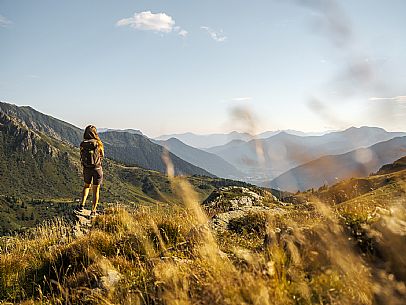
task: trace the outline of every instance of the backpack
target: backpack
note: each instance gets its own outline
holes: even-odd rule
[[[97,140],[92,139],[90,140],[85,140],[81,142],[80,146],[80,150],[81,162],[84,167],[89,168],[97,168],[101,166],[101,163],[102,159],[100,154],[100,150],[98,146]]]

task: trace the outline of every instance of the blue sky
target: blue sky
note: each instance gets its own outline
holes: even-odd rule
[[[406,130],[406,17],[406,1],[400,0],[380,1],[376,0],[340,1],[319,0],[197,1],[106,1],[102,0],[30,1],[0,0],[0,99],[19,105],[29,105],[43,112],[83,127],[90,123],[100,127],[140,129],[149,136],[188,131],[199,133],[224,132],[238,130],[260,131],[291,128],[305,131],[335,129],[365,125],[381,126],[389,130]],[[247,123],[233,115],[235,109],[247,111],[254,122]]]

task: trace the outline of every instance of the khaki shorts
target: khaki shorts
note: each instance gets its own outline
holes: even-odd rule
[[[102,183],[103,179],[103,172],[101,167],[97,168],[88,168],[84,167],[83,169],[83,173],[84,181],[86,184],[100,185]]]

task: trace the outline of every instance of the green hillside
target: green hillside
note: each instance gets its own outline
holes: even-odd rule
[[[395,172],[406,169],[406,156],[404,157],[403,157],[390,164],[387,164],[381,167],[377,173],[378,174],[380,175]],[[405,149],[405,153],[406,155],[406,151]]]
[[[163,147],[151,141],[143,135],[116,131],[110,131],[99,134],[105,146],[105,152],[107,157],[118,161],[128,165],[135,165],[165,173],[166,171],[166,166],[162,158],[164,151]],[[175,172],[175,175],[204,175],[210,177],[214,177],[214,175],[203,169],[193,165],[191,163],[187,162],[170,152],[169,151],[169,156],[173,164]]]
[[[71,124],[65,122],[56,118],[44,114],[28,106],[23,106],[21,107],[14,105],[2,102],[0,102],[0,111],[10,116],[18,119],[22,123],[32,130],[44,133],[49,135],[57,139],[65,141],[70,143],[76,146],[80,143],[82,139],[83,131]]]
[[[162,159],[163,147],[152,142],[145,136],[137,134],[130,130],[129,132],[117,131],[109,131],[99,134],[105,143],[105,152],[107,157],[127,165],[136,166],[158,171],[162,173],[166,173],[166,167]],[[75,126],[37,111],[30,107],[20,107],[11,104],[0,102],[0,112],[12,118],[21,125],[27,127],[32,131],[49,137],[77,147],[82,140],[83,134],[83,130]],[[214,177],[213,175],[205,170],[185,161],[170,152],[169,154],[175,169],[175,174],[196,175],[202,175]]]
[[[79,198],[83,184],[82,179],[79,152],[77,147],[59,140],[41,132],[32,130],[19,120],[4,113],[0,112],[0,235],[26,227],[30,227],[57,215],[62,215],[74,206]],[[132,166],[126,166],[106,158],[103,161],[105,177],[101,190],[101,202],[120,202],[150,204],[161,203],[179,203],[180,199],[170,190],[168,178],[159,172]],[[200,200],[205,199],[216,185],[239,184],[238,182],[201,176],[188,177],[188,179],[198,192]]]

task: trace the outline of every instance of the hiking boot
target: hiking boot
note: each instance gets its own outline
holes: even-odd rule
[[[76,207],[75,205],[74,212],[77,213],[82,213],[85,208],[85,207],[81,205],[77,205]]]

